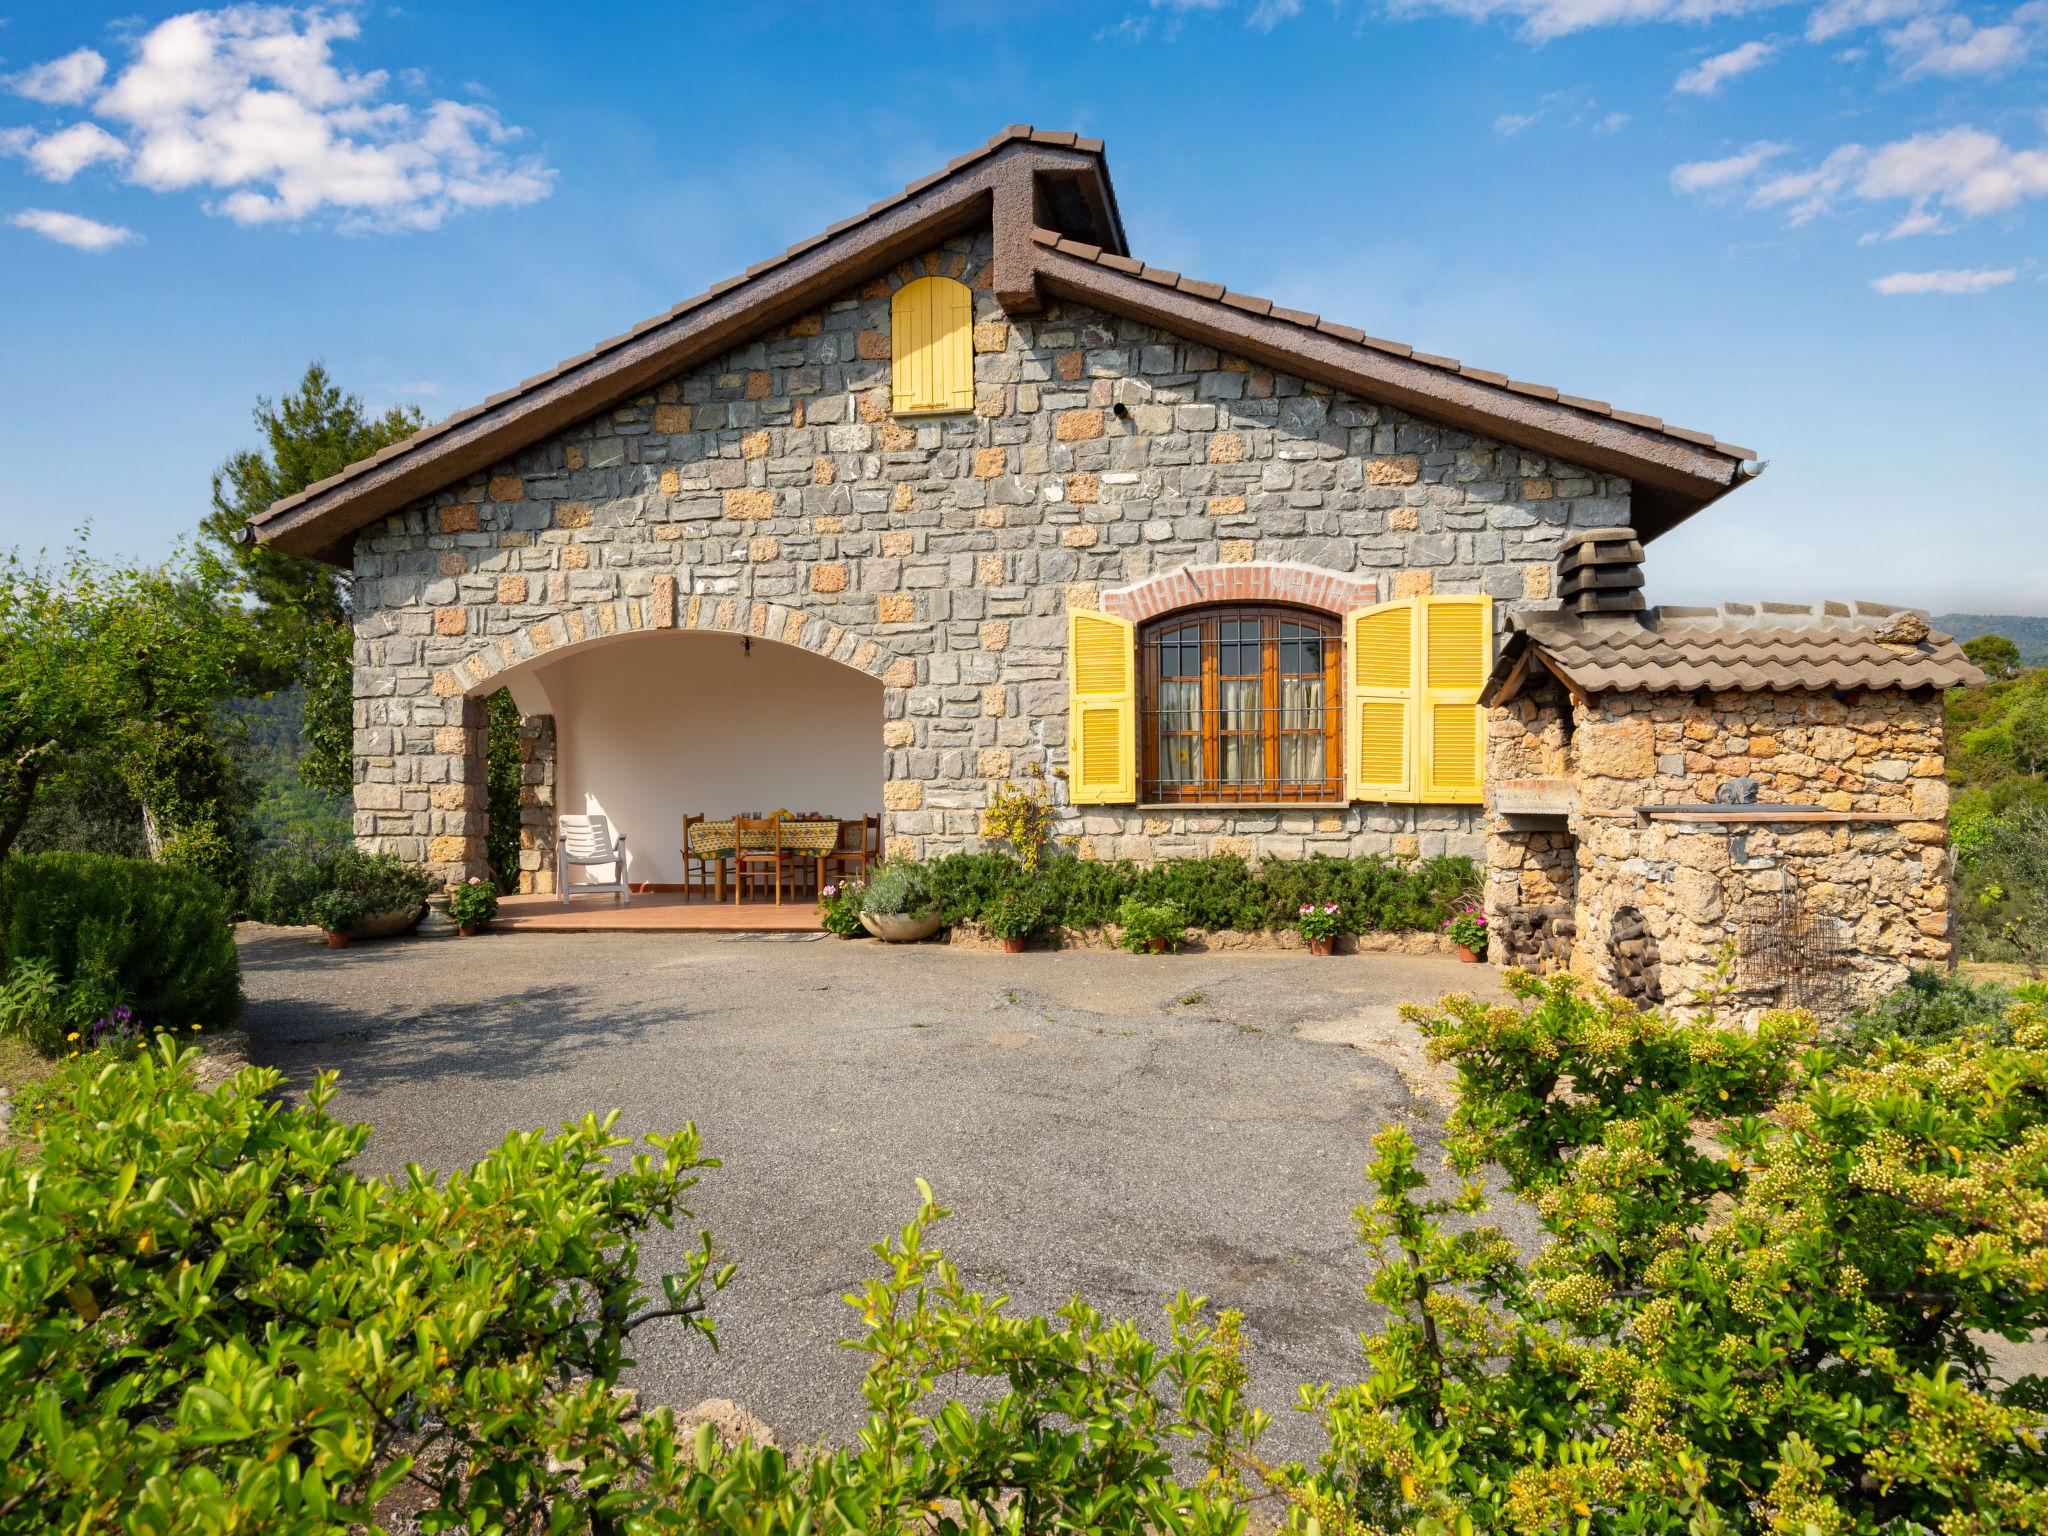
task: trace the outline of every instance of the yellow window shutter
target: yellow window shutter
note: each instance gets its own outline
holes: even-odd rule
[[[974,402],[971,292],[964,284],[949,278],[928,275],[898,289],[891,306],[893,410],[898,413],[972,410]]]
[[[1069,611],[1070,707],[1068,753],[1069,798],[1073,804],[1115,804],[1136,801],[1135,625],[1106,613],[1078,609]]]
[[[1493,662],[1492,599],[1481,594],[1420,599],[1422,636],[1417,652],[1422,672],[1419,721],[1421,798],[1428,803],[1479,803],[1482,797],[1485,740],[1484,710],[1477,700]]]
[[[1346,620],[1347,679],[1346,696],[1346,795],[1350,800],[1411,801],[1417,798],[1413,719],[1415,697],[1417,600],[1401,599],[1351,613]]]

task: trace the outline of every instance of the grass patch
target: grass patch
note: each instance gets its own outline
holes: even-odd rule
[[[44,1057],[19,1039],[0,1036],[0,1089],[4,1089],[11,1095],[17,1095],[22,1088],[42,1080],[57,1069],[58,1061]]]

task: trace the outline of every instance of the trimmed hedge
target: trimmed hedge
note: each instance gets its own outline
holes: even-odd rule
[[[64,987],[93,993],[107,1005],[124,1003],[147,1024],[175,1027],[226,1024],[240,1015],[243,999],[228,896],[212,881],[185,867],[102,854],[52,852],[14,857],[0,864],[0,971],[23,961],[42,961],[54,967]]]
[[[420,906],[433,886],[427,872],[392,855],[365,853],[352,843],[334,844],[291,844],[273,851],[255,870],[250,886],[249,914],[255,921],[284,926],[314,923],[311,906],[314,899],[330,891],[350,892],[365,917]]]
[[[1236,855],[1170,860],[1145,866],[1130,862],[1057,858],[1044,863],[1035,881],[1006,853],[967,853],[944,856],[925,866],[929,888],[946,923],[977,920],[987,903],[1027,885],[1044,908],[1046,925],[1082,928],[1111,924],[1125,898],[1178,906],[1191,927],[1255,931],[1290,926],[1303,903],[1337,902],[1348,932],[1435,930],[1458,900],[1477,893],[1480,874],[1468,858],[1447,856],[1414,863],[1368,855],[1351,858],[1263,859],[1256,870]]]

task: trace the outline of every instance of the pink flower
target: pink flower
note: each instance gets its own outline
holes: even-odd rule
[[[480,877],[473,876],[468,879],[467,883],[473,885],[482,883]]]
[[[837,889],[837,885],[829,885],[823,888],[822,896],[829,898],[835,896]]]
[[[1307,915],[1311,913],[1313,909],[1312,904],[1303,904],[1298,909],[1298,915]]]
[[[1339,904],[1332,902],[1324,903],[1323,910],[1324,912],[1333,914],[1339,912]]]

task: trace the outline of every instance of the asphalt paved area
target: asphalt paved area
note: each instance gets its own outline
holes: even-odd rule
[[[1292,1408],[1296,1382],[1355,1379],[1369,1265],[1352,1229],[1372,1134],[1391,1121],[1409,1123],[1432,1170],[1441,1104],[1397,1003],[1491,987],[1493,972],[1431,957],[1227,953],[1152,957],[1084,951],[1022,955],[784,936],[530,934],[321,948],[310,930],[243,929],[251,1054],[301,1085],[322,1068],[341,1072],[334,1113],[374,1124],[367,1171],[470,1163],[512,1131],[617,1107],[628,1135],[699,1124],[706,1150],[724,1161],[694,1192],[693,1211],[740,1271],[719,1302],[721,1353],[657,1325],[636,1338],[640,1390],[679,1407],[729,1397],[766,1421],[785,1444],[851,1436],[865,1419],[860,1355],[836,1347],[858,1321],[840,1299],[874,1269],[869,1247],[915,1213],[919,1175],[955,1213],[936,1237],[973,1287],[1011,1296],[1013,1311],[1052,1311],[1075,1293],[1164,1336],[1163,1303],[1182,1287],[1247,1314],[1254,1395],[1278,1420],[1269,1452],[1311,1455],[1319,1438]],[[655,1238],[643,1260],[650,1282],[695,1240],[695,1228]]]

